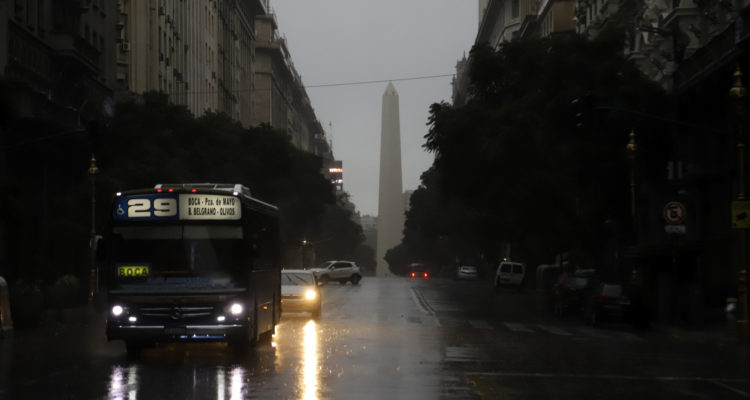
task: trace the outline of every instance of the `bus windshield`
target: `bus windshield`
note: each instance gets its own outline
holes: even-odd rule
[[[235,282],[243,277],[248,267],[246,263],[247,258],[246,245],[243,239],[243,230],[241,226],[214,225],[174,225],[170,226],[124,226],[114,227],[111,254],[115,269],[114,273],[117,283],[150,280],[157,278],[186,277],[202,277],[220,281]]]

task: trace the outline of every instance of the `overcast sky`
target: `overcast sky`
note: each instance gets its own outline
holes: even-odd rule
[[[454,74],[456,61],[469,51],[477,33],[478,1],[472,0],[272,0],[271,4],[276,14],[280,33],[286,37],[292,60],[305,86]],[[344,173],[344,189],[350,194],[358,212],[377,216],[382,95],[388,84],[384,83],[308,88],[307,92],[317,115],[333,142],[334,157],[343,161]],[[419,177],[432,163],[432,155],[422,149],[430,104],[443,100],[451,102],[451,77],[393,82],[399,95],[403,178],[404,190],[416,189],[420,183]]]

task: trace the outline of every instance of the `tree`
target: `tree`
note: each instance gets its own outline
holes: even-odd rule
[[[627,166],[624,150],[630,130],[635,129],[645,137],[644,147],[653,149],[659,146],[659,139],[647,139],[662,128],[646,120],[634,120],[631,115],[605,111],[620,108],[659,113],[666,102],[664,92],[622,56],[622,34],[604,31],[595,41],[576,35],[505,43],[497,51],[481,44],[472,48],[470,73],[473,97],[463,108],[440,102],[431,106],[424,147],[435,154],[434,165],[422,177],[422,184],[412,197],[412,208],[407,215],[404,243],[415,257],[440,258],[440,262],[450,262],[449,256],[440,252],[446,250],[446,237],[454,257],[489,262],[499,258],[503,242],[513,244],[513,253],[531,263],[547,261],[557,253],[574,249],[590,252],[598,245],[606,220],[628,221]],[[589,106],[587,110],[576,110],[576,101]],[[575,116],[584,111],[583,125]]]
[[[224,114],[210,113],[195,119],[186,107],[169,103],[166,94],[146,93],[140,101],[119,104],[116,115],[108,127],[101,126],[95,153],[101,173],[97,179],[97,231],[102,232],[110,215],[109,200],[116,191],[153,186],[158,183],[201,182],[242,183],[249,187],[253,196],[278,206],[280,210],[283,246],[297,250],[300,240],[311,233],[322,232],[338,245],[337,252],[352,253],[362,241],[348,211],[336,202],[332,186],[322,174],[322,160],[317,156],[295,148],[285,134],[263,125],[246,129]],[[7,165],[24,165],[7,176],[1,199],[7,231],[15,234],[9,235],[9,271],[3,271],[13,278],[43,279],[52,282],[61,275],[72,274],[87,280],[89,226],[90,222],[90,185],[87,172],[91,146],[85,135],[72,134],[19,147],[8,153]],[[2,131],[4,144],[8,145],[23,139],[26,131],[47,134],[59,128],[47,127],[37,121],[29,121],[22,132],[17,128]]]

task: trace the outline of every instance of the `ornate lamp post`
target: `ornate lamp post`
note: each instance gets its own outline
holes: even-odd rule
[[[93,300],[94,296],[98,291],[98,276],[96,266],[96,235],[95,222],[96,200],[95,187],[96,177],[100,172],[96,164],[96,160],[93,153],[90,160],[90,165],[88,172],[91,184],[91,219],[90,242],[90,282],[89,287],[90,291],[89,296],[89,301]]]
[[[742,82],[742,75],[739,66],[733,76],[734,82],[729,94],[734,101],[736,109],[735,112],[738,120],[737,135],[738,175],[738,192],[735,203],[746,202],[747,199],[745,191],[745,164],[744,160],[745,156],[745,145],[743,141],[743,124],[744,106],[743,101],[746,96],[747,91]],[[738,336],[743,340],[747,340],[749,336],[748,323],[747,253],[747,229],[740,227],[740,261],[738,267],[738,309],[737,320]]]

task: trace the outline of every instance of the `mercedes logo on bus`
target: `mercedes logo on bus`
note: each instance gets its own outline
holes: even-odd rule
[[[182,311],[177,307],[173,307],[170,311],[170,318],[174,320],[177,320],[182,318]]]

